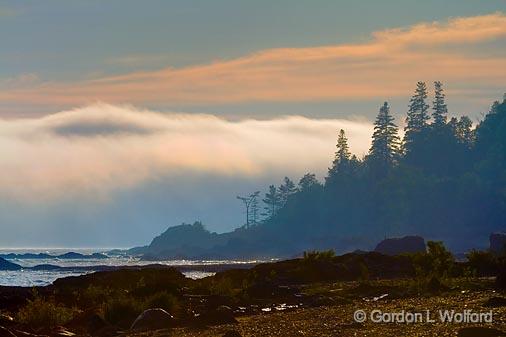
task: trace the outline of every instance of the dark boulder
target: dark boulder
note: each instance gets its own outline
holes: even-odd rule
[[[461,328],[458,332],[457,336],[460,337],[487,337],[506,336],[506,333],[500,330],[492,328],[482,327],[464,327],[466,328]]]
[[[175,326],[175,318],[166,311],[159,308],[155,308],[146,310],[138,316],[131,326],[131,330],[153,330],[166,329],[171,328]]]
[[[505,253],[506,253],[506,233],[492,233],[490,236],[490,251],[498,254]]]
[[[229,306],[222,305],[214,309],[211,309],[203,313],[199,317],[199,323],[205,325],[219,325],[224,324],[237,323],[237,320],[235,319],[233,310]]]
[[[407,253],[413,253],[426,252],[426,248],[424,239],[419,236],[407,236],[400,238],[389,238],[382,241],[375,247],[375,252],[381,253],[387,255],[397,255]]]
[[[19,265],[8,261],[2,258],[0,258],[0,270],[19,270],[23,268]]]

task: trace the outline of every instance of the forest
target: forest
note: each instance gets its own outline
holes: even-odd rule
[[[427,84],[419,81],[408,105],[403,138],[399,134],[399,129],[392,115],[388,102],[383,103],[375,120],[370,150],[364,158],[358,158],[350,153],[345,129],[338,132],[335,156],[323,181],[318,181],[314,173],[307,173],[296,183],[286,176],[279,186],[271,185],[264,194],[258,191],[246,196],[238,197],[245,207],[246,223],[233,232],[221,234],[207,232],[201,223],[173,227],[152,242],[159,248],[151,254],[168,256],[181,255],[226,257],[277,256],[291,256],[310,249],[333,249],[338,252],[372,249],[382,238],[409,235],[421,235],[427,240],[442,240],[454,252],[464,252],[470,249],[487,247],[489,234],[506,228],[506,100],[493,102],[490,110],[475,127],[468,116],[449,117],[442,82],[435,82],[433,98],[429,98]]]
[[[336,237],[360,240],[414,234],[443,240],[456,249],[463,249],[482,244],[486,245],[489,232],[506,229],[506,102],[494,102],[489,112],[475,128],[469,117],[449,117],[442,82],[434,82],[434,95],[430,107],[427,86],[424,82],[418,82],[408,106],[403,139],[399,136],[398,127],[391,113],[388,101],[381,106],[375,121],[371,149],[363,159],[350,154],[345,130],[339,130],[335,156],[324,182],[319,182],[313,173],[306,173],[296,184],[287,177],[278,188],[272,184],[262,198],[258,191],[247,197],[250,203],[245,227],[259,226],[268,228],[290,236],[306,237],[311,241],[321,239],[322,243]]]

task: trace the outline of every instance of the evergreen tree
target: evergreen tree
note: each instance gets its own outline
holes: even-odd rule
[[[296,187],[292,180],[291,181],[288,177],[284,177],[283,184],[279,186],[278,190],[280,202],[281,205],[285,205],[288,200],[289,197],[297,191]]]
[[[440,127],[446,123],[447,115],[447,106],[445,102],[445,95],[442,87],[442,83],[438,81],[434,82],[435,94],[435,98],[433,102],[433,114],[432,112],[434,126]]]
[[[319,183],[317,179],[316,180],[316,175],[311,173],[306,173],[300,180],[298,184],[298,187],[299,191],[305,191],[309,190],[314,186],[319,185]]]
[[[413,142],[416,137],[416,135],[427,127],[427,123],[430,118],[428,112],[429,105],[426,102],[427,94],[427,90],[425,82],[418,82],[415,91],[415,93],[410,100],[409,108],[407,114],[405,131],[404,142],[405,150],[410,152],[410,146]]]
[[[456,123],[456,127],[455,134],[459,142],[466,145],[466,146],[471,147],[474,141],[474,132],[472,129],[472,122],[469,117],[465,116],[462,116],[458,122]]]
[[[390,109],[388,103],[384,102],[374,123],[374,130],[372,144],[369,155],[369,159],[373,164],[375,166],[379,166],[383,170],[385,170],[392,166],[398,156],[400,139],[398,135],[398,128],[394,123],[394,119],[390,114]]]
[[[270,185],[267,193],[265,193],[265,197],[261,200],[265,203],[264,211],[263,215],[267,217],[267,219],[269,219],[273,217],[277,212],[280,206],[280,196],[277,189],[274,185]]]
[[[337,149],[335,153],[335,157],[332,166],[329,170],[329,176],[333,176],[338,172],[346,165],[347,165],[350,160],[351,155],[349,151],[348,141],[344,131],[342,128],[339,132],[338,138],[336,146]]]

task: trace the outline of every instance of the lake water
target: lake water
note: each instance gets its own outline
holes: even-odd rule
[[[200,265],[242,264],[252,261],[208,260],[202,260],[198,261],[188,260],[171,260],[149,261],[142,261],[138,258],[126,256],[110,256],[105,259],[60,259],[56,258],[44,259],[8,259],[8,261],[15,263],[24,267],[31,267],[43,264],[50,264],[64,267],[87,266],[139,266],[151,264],[158,264],[183,266]],[[86,271],[43,271],[37,270],[23,269],[18,271],[0,271],[0,285],[5,286],[44,286],[50,284],[54,281],[59,278],[70,276],[76,276],[92,272],[94,270]],[[97,252],[105,252],[111,249],[0,249],[0,254],[6,254],[13,253],[17,254],[32,253],[44,253],[52,255],[60,255],[71,251],[83,254],[89,254]],[[193,271],[189,270],[182,273],[189,277],[195,279],[213,275],[215,274],[211,272],[197,271]]]

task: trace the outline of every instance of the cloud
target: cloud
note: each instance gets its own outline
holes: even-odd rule
[[[421,23],[409,27],[373,32],[369,41],[357,44],[344,44],[303,48],[287,48],[271,49],[229,60],[220,60],[207,64],[132,73],[72,83],[47,82],[27,88],[14,88],[0,92],[0,101],[6,106],[29,104],[70,107],[100,101],[112,103],[128,103],[146,106],[195,105],[226,104],[248,102],[289,102],[335,100],[345,100],[400,97],[410,94],[414,83],[419,80],[443,80],[452,94],[465,100],[476,91],[496,92],[502,90],[506,76],[506,58],[503,53],[483,53],[488,48],[504,45],[506,37],[506,17],[501,11],[493,14],[471,17],[453,18],[445,22]],[[459,87],[460,83],[466,83],[466,88]],[[124,61],[138,61],[127,57]]]
[[[297,116],[290,116],[269,120],[255,120],[229,121],[212,115],[173,113],[162,113],[139,109],[129,106],[116,106],[105,104],[96,104],[91,106],[60,112],[40,118],[9,120],[0,120],[0,166],[2,170],[0,177],[0,196],[23,201],[35,201],[66,198],[73,196],[107,197],[112,191],[130,188],[159,178],[170,179],[188,178],[192,175],[240,179],[256,178],[280,173],[292,176],[298,176],[309,170],[324,174],[332,159],[337,132],[341,127],[348,132],[351,149],[359,155],[366,152],[370,144],[372,125],[367,121],[328,119],[315,120]]]

